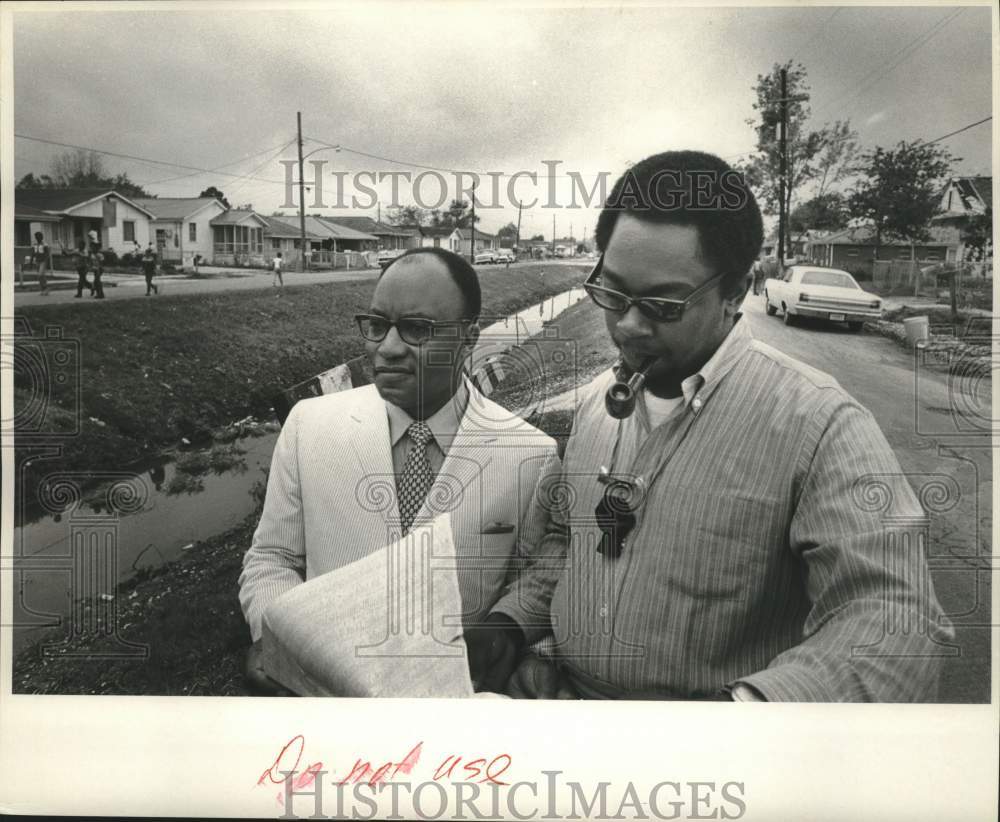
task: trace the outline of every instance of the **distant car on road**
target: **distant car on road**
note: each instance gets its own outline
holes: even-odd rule
[[[491,249],[485,249],[474,256],[474,264],[496,263],[496,252]]]
[[[764,297],[766,314],[773,316],[781,309],[786,325],[794,325],[799,317],[814,317],[834,322],[845,322],[851,331],[860,331],[865,320],[876,320],[882,317],[882,302],[878,296],[864,291],[847,271],[808,265],[793,265],[786,268],[783,277],[766,279],[764,286]]]
[[[388,265],[400,256],[405,253],[405,249],[385,249],[378,252],[377,257],[377,263],[383,271]]]
[[[500,263],[515,262],[515,257],[513,252],[508,249],[500,249],[495,251],[495,262]]]

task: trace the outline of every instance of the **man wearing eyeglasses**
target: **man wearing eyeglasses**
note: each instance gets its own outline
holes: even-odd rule
[[[440,248],[409,250],[386,267],[374,291],[369,311],[355,316],[374,374],[374,385],[300,401],[289,414],[275,448],[262,517],[244,561],[239,597],[255,643],[246,660],[250,682],[263,693],[277,690],[261,668],[262,615],[270,603],[303,581],[342,567],[384,547],[389,533],[405,534],[418,523],[448,510],[458,563],[458,584],[464,611],[462,619],[473,681],[479,690],[501,692],[514,666],[525,636],[509,603],[536,596],[522,591],[522,585],[545,585],[537,574],[520,576],[517,569],[533,562],[520,551],[538,541],[532,531],[542,524],[531,504],[540,479],[558,469],[554,440],[483,397],[466,377],[467,360],[478,339],[481,298],[477,273],[463,257]],[[384,494],[387,483],[394,483],[396,494]]]
[[[550,600],[524,604],[551,613],[552,636],[529,635],[541,652],[526,655],[508,686],[514,696],[765,701],[927,701],[935,698],[942,659],[952,654],[951,632],[933,592],[917,531],[926,520],[890,447],[872,417],[834,379],[754,339],[740,313],[751,267],[762,245],[762,220],[753,195],[738,175],[717,157],[697,152],[667,152],[634,165],[616,184],[599,218],[595,237],[602,255],[586,286],[621,354],[621,369],[600,376],[584,390],[563,460],[564,506],[552,514],[546,537],[564,540],[566,563]],[[638,372],[646,374],[630,416],[623,382]]]

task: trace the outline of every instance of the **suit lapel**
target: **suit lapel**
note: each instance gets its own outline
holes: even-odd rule
[[[355,401],[345,411],[345,425],[358,472],[357,495],[373,504],[377,501],[388,500],[379,509],[384,519],[398,516],[398,511],[387,414],[384,402],[375,387],[359,390]],[[344,459],[347,455],[335,455],[339,459]]]

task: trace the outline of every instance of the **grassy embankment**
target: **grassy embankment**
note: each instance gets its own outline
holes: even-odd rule
[[[72,305],[23,310],[37,335],[46,325],[61,325],[66,338],[81,340],[81,436],[71,441],[59,466],[69,469],[118,467],[175,445],[180,437],[216,428],[248,414],[268,415],[271,393],[361,352],[350,316],[367,307],[373,283],[346,284],[288,287],[279,299],[271,292],[243,292],[207,297],[179,297],[158,301],[119,301],[75,313]],[[40,644],[27,649],[14,662],[13,690],[18,693],[205,695],[244,695],[241,667],[249,636],[237,603],[235,581],[256,521],[256,515],[228,533],[198,543],[181,558],[120,586],[116,598],[120,637],[149,647],[149,657],[140,660],[78,659],[42,654]],[[581,269],[559,265],[522,267],[481,273],[485,313],[501,316],[580,283]],[[63,646],[99,652],[101,641],[78,640]],[[65,396],[57,412],[64,424],[71,422]],[[52,471],[56,461],[45,460],[45,472]],[[86,424],[91,415],[106,425]],[[49,641],[60,640],[57,628]]]
[[[364,352],[352,317],[369,306],[374,282],[347,282],[285,288],[279,297],[274,289],[108,302],[81,310],[73,303],[19,308],[17,316],[28,321],[36,339],[52,327],[79,346],[79,370],[63,383],[52,382],[42,429],[58,433],[80,431],[64,440],[62,456],[36,460],[27,469],[25,488],[37,488],[39,479],[50,472],[121,470],[178,446],[183,437],[193,442],[206,441],[221,427],[250,415],[269,420],[274,393]],[[585,266],[531,265],[481,271],[484,315],[503,316],[580,283]],[[33,409],[34,386],[25,370],[15,378],[15,409]],[[22,440],[17,449],[18,463],[29,454],[30,442]]]

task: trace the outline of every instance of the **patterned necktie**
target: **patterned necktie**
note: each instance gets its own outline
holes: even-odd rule
[[[402,473],[397,482],[400,516],[403,535],[408,533],[415,517],[425,500],[435,477],[427,455],[427,445],[434,437],[425,422],[417,421],[409,426],[406,433],[412,443],[404,465]]]

